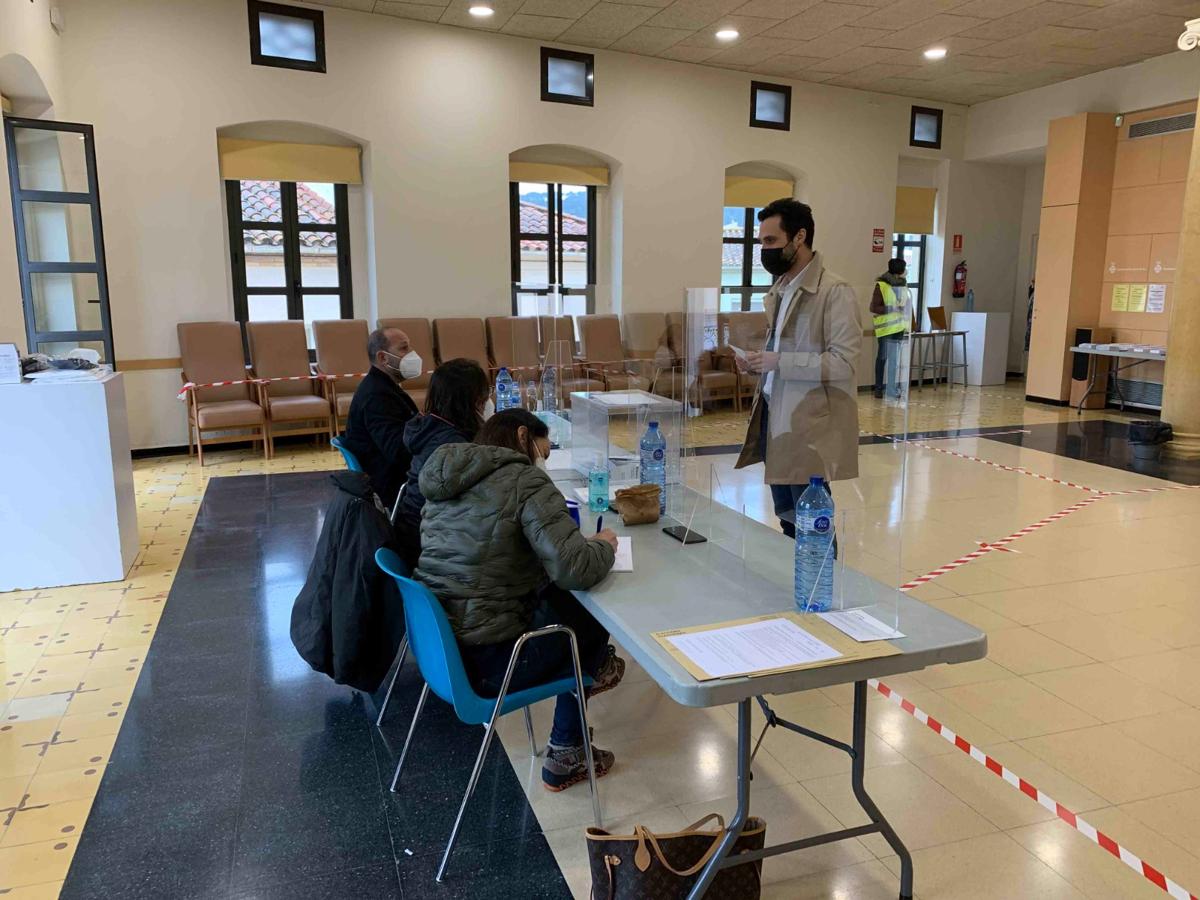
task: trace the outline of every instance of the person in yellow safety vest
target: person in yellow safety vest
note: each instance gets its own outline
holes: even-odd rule
[[[877,352],[875,366],[874,397],[880,400],[884,395],[884,376],[886,367],[886,386],[889,399],[900,399],[902,387],[897,380],[897,369],[904,338],[911,326],[911,306],[906,274],[906,264],[904,258],[894,258],[888,262],[888,269],[876,282],[870,304],[870,310],[873,315],[874,333],[877,339]]]

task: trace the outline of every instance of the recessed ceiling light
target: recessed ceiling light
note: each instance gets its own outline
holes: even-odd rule
[[[469,13],[473,16],[481,18],[492,16],[495,10],[489,5],[480,3],[475,3],[469,7]]]
[[[947,54],[947,49],[944,47],[932,47],[924,51],[924,58],[931,60],[939,60],[944,58]]]
[[[715,35],[717,39],[724,41],[730,41],[739,37],[739,33],[736,29],[726,28],[717,31]]]

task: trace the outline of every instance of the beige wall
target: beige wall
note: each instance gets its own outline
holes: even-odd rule
[[[63,101],[59,62],[61,40],[49,24],[49,0],[0,2],[0,94],[13,100],[13,114],[35,116],[45,114],[52,105]],[[0,160],[0,342],[15,342],[20,348],[25,349],[24,323],[16,258],[7,167]]]
[[[1148,110],[1126,116],[1117,141],[1108,232],[1099,309],[1099,325],[1112,329],[1113,340],[1165,345],[1173,297],[1175,269],[1187,173],[1193,135],[1192,130],[1129,140],[1129,126],[1138,122],[1196,111],[1195,101]],[[1137,312],[1113,312],[1110,305],[1113,283],[1166,283],[1165,310],[1161,313]],[[1164,368],[1161,363],[1146,363],[1128,375],[1134,379],[1161,382]]]

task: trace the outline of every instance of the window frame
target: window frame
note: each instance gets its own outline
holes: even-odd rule
[[[941,149],[942,145],[944,110],[937,108],[912,105],[910,115],[909,146],[931,149]],[[915,133],[918,115],[930,115],[936,117],[937,127],[937,138],[933,141],[918,140]]]
[[[541,90],[540,99],[545,102],[555,102],[590,107],[594,106],[594,54],[564,50],[544,46],[540,47],[540,82]],[[551,58],[584,63],[586,67],[585,81],[586,85],[586,95],[582,97],[574,95],[551,92],[549,88],[549,62]]]
[[[340,317],[345,320],[354,318],[347,184],[334,183],[335,224],[300,223],[296,193],[297,182],[280,181],[281,218],[279,223],[243,220],[240,180],[232,179],[225,182],[235,320],[243,324],[249,322],[249,297],[257,295],[286,296],[288,320],[304,321],[304,296],[340,295]],[[283,247],[285,284],[281,286],[247,286],[246,281],[246,262],[244,248],[244,230],[279,231],[283,232]],[[338,287],[305,287],[302,283],[300,234],[307,231],[335,233],[337,243]]]
[[[595,185],[586,185],[588,230],[586,235],[563,235],[561,231],[562,211],[561,184],[546,182],[548,209],[546,233],[520,232],[520,182],[510,182],[510,270],[512,291],[511,304],[513,317],[519,315],[518,295],[549,296],[552,292],[564,296],[586,296],[586,314],[593,314],[595,310],[596,256],[596,215],[597,197]],[[521,281],[521,240],[537,240],[547,242],[547,284],[543,287],[524,287]],[[563,266],[563,243],[567,240],[579,242],[581,238],[586,245],[587,287],[562,286],[561,277]]]
[[[914,308],[917,329],[921,327],[924,315],[924,295],[923,290],[928,242],[928,235],[922,234],[916,235],[917,240],[909,240],[910,233],[894,233],[892,246],[893,252],[893,258],[902,257],[904,248],[909,247],[915,247],[920,251],[917,279],[914,283],[911,279],[911,273],[906,271],[907,280],[906,285],[915,301]]]
[[[258,0],[247,0],[248,17],[250,38],[251,64],[254,65],[320,73],[326,73],[326,48],[323,11]],[[312,61],[292,59],[262,54],[259,15],[266,13],[308,20],[313,23],[316,60]]]
[[[104,347],[104,362],[118,368],[115,356],[95,149],[94,130],[91,124],[61,122],[7,115],[2,115],[17,252],[17,260],[28,353],[37,353],[42,343],[101,342]],[[74,133],[82,137],[88,188],[87,192],[31,190],[21,188],[15,134],[17,128]],[[26,202],[88,205],[90,209],[94,259],[90,262],[58,262],[32,261],[28,259],[29,246],[23,209]],[[101,329],[75,329],[67,331],[42,331],[38,329],[31,276],[35,274],[91,274],[96,276]]]
[[[754,248],[762,243],[755,233],[756,207],[744,207],[743,237],[737,238],[722,237],[722,246],[730,244],[742,246],[742,283],[738,285],[721,285],[719,295],[740,296],[740,310],[728,310],[747,312],[752,311],[753,295],[757,293],[765,294],[770,290],[771,284],[757,285],[752,283],[754,267]]]
[[[792,89],[790,85],[785,85],[752,80],[750,84],[751,95],[749,123],[750,127],[765,128],[777,130],[790,131],[792,96]],[[785,99],[784,114],[784,119],[782,123],[757,119],[757,95],[760,90],[783,94]]]

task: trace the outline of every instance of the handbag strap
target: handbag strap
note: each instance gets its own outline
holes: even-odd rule
[[[656,836],[643,826],[635,826],[635,831],[639,838],[639,853],[642,853],[643,842],[649,843],[659,861],[667,870],[680,877],[687,877],[697,873],[704,867],[715,853],[721,842],[725,828],[723,817],[714,813],[708,815],[684,830],[693,831],[703,824],[714,818],[718,820],[720,828],[708,849],[694,865],[682,871],[675,869],[666,859],[659,844]],[[650,861],[646,866],[637,865],[640,870],[644,871]]]

